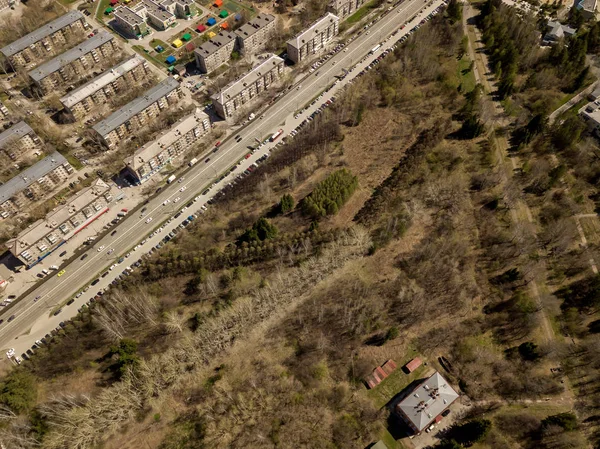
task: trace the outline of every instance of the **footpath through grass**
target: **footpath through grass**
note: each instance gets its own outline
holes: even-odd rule
[[[475,88],[476,82],[474,73],[472,69],[472,62],[468,55],[464,55],[458,62],[458,75],[461,86],[461,92],[466,93],[471,92]]]

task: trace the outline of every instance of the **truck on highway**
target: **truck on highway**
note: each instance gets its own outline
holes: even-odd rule
[[[191,159],[188,165],[190,166],[188,167],[191,167],[196,164],[198,160],[196,159],[198,158],[195,158]]]
[[[174,175],[172,175],[167,178],[167,183],[170,184],[176,180],[176,176]]]
[[[280,129],[269,138],[270,142],[273,142],[283,134],[283,129]]]
[[[376,52],[381,48],[381,44],[379,44],[373,48],[370,52],[370,54],[374,54]]]

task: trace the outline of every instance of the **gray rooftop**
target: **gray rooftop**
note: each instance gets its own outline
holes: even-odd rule
[[[115,129],[135,116],[163,97],[167,95],[179,87],[179,82],[170,77],[164,80],[149,90],[142,96],[137,98],[113,113],[110,116],[96,124],[93,128],[96,132],[102,136],[106,136]]]
[[[234,34],[226,31],[222,31],[214,37],[208,41],[204,43],[199,47],[195,49],[195,53],[197,53],[203,57],[209,56],[217,51],[229,43],[236,38]]]
[[[397,405],[397,409],[401,410],[420,432],[424,429],[458,398],[458,394],[440,374],[436,372],[422,383]]]
[[[127,23],[132,26],[139,25],[144,23],[144,19],[131,9],[126,6],[119,6],[115,11],[113,16],[118,17]]]
[[[105,31],[101,31],[91,38],[87,39],[75,47],[63,53],[44,64],[29,72],[28,74],[34,82],[39,82],[56,71],[106,43],[114,39],[112,35]]]
[[[564,25],[559,22],[555,21],[548,21],[547,25],[548,31],[545,37],[547,39],[558,39],[562,38],[566,36],[573,36],[577,30],[568,26]]]
[[[237,30],[235,32],[238,36],[244,39],[256,33],[260,29],[265,27],[274,21],[275,21],[275,16],[268,14],[258,14],[254,19],[249,22],[245,24]]]
[[[0,205],[17,193],[23,190],[56,168],[66,163],[67,161],[60,153],[55,152],[46,157],[17,175],[4,184],[0,186]]]
[[[28,134],[33,132],[32,128],[28,124],[23,121],[21,121],[16,124],[0,134],[0,148],[4,148],[5,145]]]
[[[587,11],[596,13],[596,8],[597,0],[581,0],[578,5],[578,8]]]
[[[271,55],[270,57],[255,67],[245,75],[239,79],[231,83],[219,92],[210,97],[221,104],[225,104],[229,100],[240,94],[246,87],[255,83],[260,78],[280,64],[284,62],[283,59],[275,55]]]
[[[78,11],[71,11],[66,14],[56,19],[6,46],[0,50],[1,53],[8,57],[16,54],[33,44],[53,34],[59,30],[66,27],[75,22],[84,18],[83,14]]]
[[[313,23],[309,28],[302,32],[292,39],[287,42],[290,45],[298,49],[302,47],[305,43],[313,40],[317,36],[323,32],[331,23],[335,22],[339,22],[339,18],[332,13],[328,13],[320,19]]]
[[[65,107],[69,108],[113,82],[138,66],[144,64],[145,62],[144,58],[136,54],[130,58],[111,68],[77,89],[62,97],[60,100]]]
[[[173,14],[161,8],[160,5],[151,0],[143,0],[143,4],[147,10],[147,14],[151,15],[163,22],[168,20],[174,18]]]

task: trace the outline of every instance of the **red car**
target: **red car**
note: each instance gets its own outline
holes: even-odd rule
[[[217,147],[219,147],[221,145],[221,141],[217,141],[215,145]]]
[[[247,159],[251,157],[251,153],[247,153],[249,154],[245,155],[245,159]]]

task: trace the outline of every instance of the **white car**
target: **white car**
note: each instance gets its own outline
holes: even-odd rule
[[[14,356],[15,352],[14,348],[10,348],[7,352],[6,354],[9,359]]]
[[[146,221],[146,223],[150,223],[152,221],[152,217],[149,217]]]
[[[163,206],[165,206],[171,201],[168,199],[163,202]]]
[[[112,248],[107,251],[107,255],[109,255],[113,253],[114,251],[114,249]]]
[[[174,199],[173,202],[176,203],[180,200],[180,197],[178,197]]]
[[[186,190],[186,186],[183,186],[180,190],[180,192],[182,192]]]
[[[106,247],[103,245],[99,247],[97,251],[100,252]]]

